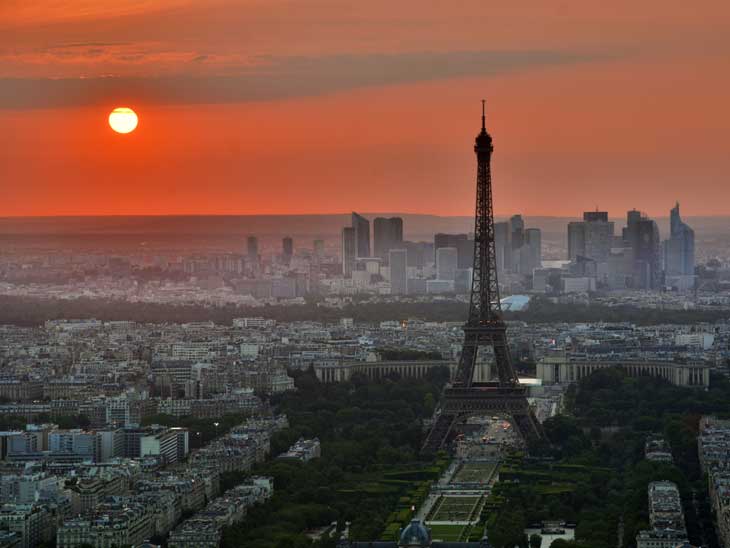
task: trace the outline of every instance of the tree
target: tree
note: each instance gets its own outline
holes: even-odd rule
[[[494,525],[489,531],[489,540],[498,548],[512,548],[515,546],[527,546],[526,538],[524,531],[527,525],[524,513],[516,504],[512,504],[503,508],[498,516]]]
[[[433,412],[433,411],[435,407],[435,400],[433,394],[429,392],[425,394],[424,399],[424,408],[425,408],[427,412]]]
[[[536,534],[532,534],[529,538],[529,544],[530,548],[540,548],[542,544],[542,538],[540,535],[535,533]]]

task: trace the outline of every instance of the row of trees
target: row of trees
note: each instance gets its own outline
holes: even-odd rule
[[[129,320],[146,323],[186,322],[211,320],[220,324],[230,324],[233,318],[250,315],[261,316],[281,321],[300,321],[309,320],[332,322],[348,316],[358,321],[375,323],[385,320],[401,320],[409,318],[418,318],[430,321],[463,321],[467,315],[467,304],[456,300],[432,302],[354,302],[341,308],[326,307],[312,297],[305,305],[283,306],[244,307],[232,305],[221,307],[143,303],[132,303],[116,300],[82,298],[71,300],[47,299],[10,296],[0,296],[0,324],[10,324],[36,326],[50,319],[94,318],[102,320]],[[631,322],[644,325],[670,323],[713,322],[730,318],[730,310],[673,310],[671,315],[660,309],[646,309],[629,306],[611,307],[596,304],[584,305],[554,303],[548,299],[536,297],[525,311],[505,313],[506,319],[543,323],[568,322]]]

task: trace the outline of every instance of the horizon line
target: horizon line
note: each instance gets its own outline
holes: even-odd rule
[[[229,218],[236,217],[306,217],[345,216],[350,215],[356,211],[351,210],[346,212],[294,213],[132,213],[70,214],[28,215],[0,215],[0,220],[31,219],[66,219],[79,218],[83,219],[104,218],[121,218],[125,217],[142,218],[176,218],[209,217]],[[378,215],[403,215],[448,218],[474,218],[474,214],[446,214],[400,211],[385,211],[361,212],[358,214],[371,216]],[[559,215],[519,213],[495,213],[495,217],[510,217],[514,215],[520,215],[525,217],[561,219],[568,218],[582,219],[582,214],[572,215]],[[683,218],[717,218],[730,217],[730,212],[724,213],[682,215]],[[657,219],[670,218],[670,214],[649,217]],[[609,219],[623,219],[623,216],[613,216],[609,215]]]

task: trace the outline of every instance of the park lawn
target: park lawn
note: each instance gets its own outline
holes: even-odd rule
[[[444,496],[435,514],[431,519],[433,521],[465,521],[469,519],[472,512],[479,501],[481,497],[463,496]]]
[[[459,541],[461,533],[466,526],[460,525],[434,525],[430,527],[432,539],[436,540],[436,539],[449,542],[454,542]]]
[[[452,481],[456,483],[477,483],[481,481],[486,482],[492,475],[496,467],[496,463],[467,463],[462,465]]]

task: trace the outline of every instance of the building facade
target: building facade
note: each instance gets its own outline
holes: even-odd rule
[[[670,212],[670,238],[664,241],[664,254],[665,284],[681,290],[691,289],[694,285],[695,277],[695,237],[694,230],[681,220],[679,208],[679,202]]]
[[[374,255],[381,258],[385,261],[389,261],[389,252],[393,249],[398,249],[402,247],[403,239],[403,219],[399,217],[385,218],[379,217],[374,219],[373,228],[373,235]]]
[[[570,384],[575,383],[601,369],[620,367],[633,377],[649,376],[662,378],[677,386],[700,388],[704,389],[709,387],[710,379],[710,366],[702,363],[679,363],[667,361],[617,360],[593,360],[570,356],[566,353],[559,352],[544,357],[537,362],[537,377],[545,384]]]

